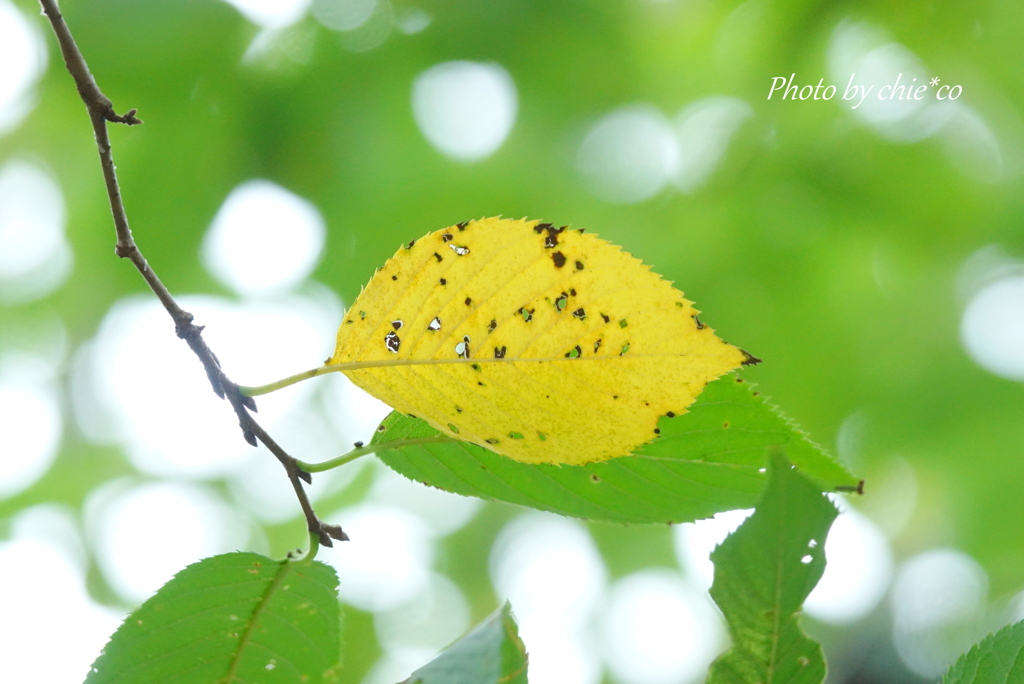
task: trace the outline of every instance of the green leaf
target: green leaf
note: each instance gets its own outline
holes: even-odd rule
[[[784,447],[789,458],[823,490],[857,487],[857,480],[763,398],[752,384],[734,376],[727,376],[709,384],[684,416],[664,417],[659,422],[660,436],[628,456],[580,466],[520,463],[464,441],[410,445],[380,450],[381,461],[407,477],[450,492],[497,501],[504,501],[575,517],[626,523],[680,523],[708,517],[717,512],[753,506],[765,484],[768,447]],[[382,424],[371,443],[440,436],[427,422],[394,411]]]
[[[711,554],[716,570],[710,592],[728,623],[733,644],[731,649],[712,664],[707,684],[818,684],[824,680],[826,667],[820,645],[802,633],[798,618],[803,602],[820,579],[825,567],[824,543],[829,529],[838,512],[813,483],[803,476],[780,455],[772,456],[771,476],[763,497],[753,514]]]
[[[524,645],[518,634],[517,626],[511,614],[510,605],[506,602],[504,606],[496,611],[484,622],[452,644],[436,658],[413,673],[403,684],[527,684],[527,656]]]
[[[1009,684],[1024,681],[1024,620],[1003,628],[985,638],[975,645],[952,665],[942,680],[942,684]]]
[[[333,569],[320,562],[276,561],[254,553],[230,553],[202,560],[185,568],[125,620],[92,666],[86,684],[175,684],[292,683],[301,681],[313,684],[324,681],[324,673],[337,665],[340,652],[339,607],[336,592],[338,581]]]

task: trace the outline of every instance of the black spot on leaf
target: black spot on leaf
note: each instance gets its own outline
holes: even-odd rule
[[[628,323],[626,319],[621,319],[619,322],[619,326],[620,328],[624,328],[628,326]]]
[[[397,275],[392,275],[391,277],[393,281],[397,281],[398,277]]]
[[[437,261],[438,262],[442,262],[443,258],[439,253],[435,252],[434,251],[433,255]]]
[[[469,306],[473,303],[472,302],[471,298],[467,296],[464,301],[464,305]]]
[[[442,286],[444,286],[447,284],[447,280],[444,278],[440,278],[439,280],[439,284]]]
[[[494,357],[499,359],[501,358],[505,358],[506,353],[507,349],[506,346],[499,347],[494,347]]]
[[[459,231],[461,232],[465,230],[469,222],[470,221],[463,221],[456,226]]]
[[[584,265],[582,261],[577,260],[576,262],[575,260],[575,266],[576,270],[581,271],[579,270],[584,270]]]
[[[391,322],[391,324],[394,330],[400,330],[403,326],[403,322],[400,320],[395,320]]]
[[[442,234],[442,239],[444,243],[450,242],[453,238],[452,234],[446,232]]]
[[[565,357],[572,359],[579,358],[582,352],[581,346],[577,345],[575,347],[565,354]]]
[[[698,315],[694,315],[693,320],[695,321],[696,327],[698,330],[702,330],[705,326],[704,325],[700,320]]]
[[[528,311],[525,307],[521,307],[516,313],[520,314],[525,322],[529,322],[532,320],[534,311],[533,309],[529,310]]]
[[[492,319],[489,324],[488,327],[488,333],[493,332],[493,330],[497,327],[497,323],[495,319]]]
[[[670,411],[665,414],[667,418],[673,418],[677,415],[674,412]]]
[[[741,365],[756,365],[763,362],[762,360],[754,356],[742,349],[739,350],[743,354],[744,358]]]
[[[595,354],[597,353],[602,344],[602,339],[599,339],[595,341],[594,346],[594,350]]]
[[[568,293],[562,292],[559,296],[554,302],[554,306],[559,313],[563,311],[567,305],[568,297]]]
[[[391,352],[396,353],[399,351],[401,341],[398,335],[393,331],[389,331],[385,337],[385,345]]]
[[[607,315],[603,313],[600,314],[605,323],[609,323],[611,318]]]
[[[552,254],[552,259],[556,268],[561,268],[565,265],[566,261],[566,257],[560,250]]]
[[[572,313],[573,316],[581,320],[586,320],[586,313],[584,308],[580,307]]]

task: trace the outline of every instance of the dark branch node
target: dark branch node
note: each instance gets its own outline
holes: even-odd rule
[[[121,123],[129,126],[142,124],[144,122],[136,117],[137,111],[136,107],[131,109],[123,115],[117,115],[111,105],[103,114],[104,118],[108,121],[115,123]]]
[[[339,541],[348,541],[350,540],[348,536],[343,530],[340,525],[334,525],[325,523],[321,523],[321,529],[329,535],[330,537]]]

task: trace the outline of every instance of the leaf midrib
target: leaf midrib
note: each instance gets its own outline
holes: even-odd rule
[[[778,656],[778,646],[780,641],[782,604],[783,580],[785,541],[785,529],[789,529],[787,525],[779,524],[776,530],[777,541],[776,546],[776,569],[772,637],[772,644],[771,655],[766,675],[767,684],[773,684]],[[782,517],[786,518],[784,509]]]
[[[545,363],[560,362],[569,363],[625,360],[640,358],[667,358],[692,356],[684,353],[653,353],[637,354],[631,353],[626,355],[614,354],[599,356],[583,356],[572,358],[561,356],[530,358],[507,357],[501,358],[456,358],[440,359],[436,358],[420,359],[386,359],[328,364],[318,368],[318,375],[331,372],[397,366],[432,365],[450,364],[525,363]],[[719,356],[706,354],[701,357]]]
[[[280,567],[274,578],[268,586],[252,614],[248,624],[240,639],[234,654],[231,660],[228,672],[222,680],[223,684],[231,684],[235,681],[238,668],[240,664],[242,655],[254,632],[260,616],[286,575],[290,572],[293,563],[288,560],[280,562]]]

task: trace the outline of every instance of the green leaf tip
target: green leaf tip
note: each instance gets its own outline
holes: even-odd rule
[[[317,684],[325,681],[325,674],[338,664],[340,653],[340,610],[336,592],[338,580],[333,568],[317,561],[278,561],[253,553],[229,553],[202,560],[183,569],[123,622],[92,666],[85,684],[200,684],[238,684],[257,681],[263,684],[302,682]]]
[[[753,514],[711,554],[715,572],[710,594],[720,608],[728,624],[733,643],[732,648],[712,663],[707,684],[820,684],[825,678],[826,666],[820,645],[803,634],[798,619],[803,602],[820,579],[825,569],[824,543],[829,529],[838,512],[817,486],[778,453],[772,453],[769,482]]]
[[[1016,684],[1024,681],[1024,621],[1020,621],[992,633],[976,644],[953,664],[942,679],[942,684]]]
[[[518,629],[511,612],[511,605],[507,602],[486,620],[451,645],[433,660],[417,670],[402,684],[527,684],[528,657],[523,643],[518,634]]]
[[[405,442],[407,446],[380,449],[377,456],[388,466],[411,479],[457,494],[513,503],[573,517],[622,523],[682,523],[709,517],[718,512],[753,507],[765,486],[768,448],[782,447],[791,461],[823,491],[857,487],[859,481],[764,398],[753,384],[731,374],[710,383],[685,415],[668,414],[660,419],[658,436],[631,455],[582,466],[535,465],[518,462],[466,441],[423,442],[441,434],[423,420],[394,411],[383,421],[371,443]]]

